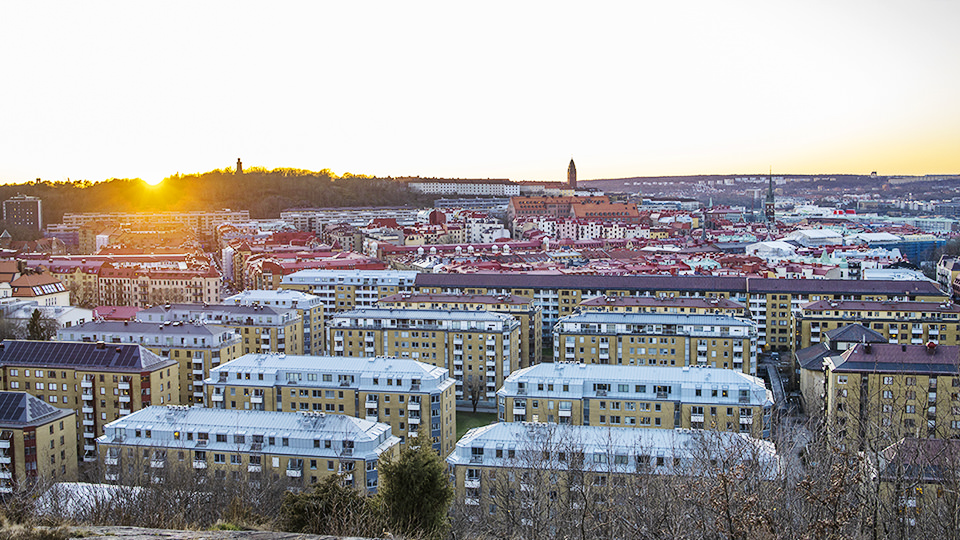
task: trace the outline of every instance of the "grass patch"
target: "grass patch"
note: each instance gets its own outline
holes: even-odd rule
[[[475,413],[460,411],[457,412],[457,441],[470,429],[477,427],[488,425],[497,421],[497,417],[496,413],[485,413],[479,412]]]

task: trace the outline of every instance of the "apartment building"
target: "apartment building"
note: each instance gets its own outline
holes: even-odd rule
[[[581,301],[579,305],[582,311],[597,311],[627,313],[652,313],[706,315],[710,314],[740,317],[745,315],[746,310],[744,305],[722,297],[671,297],[666,295],[652,296],[608,296],[604,295]]]
[[[673,298],[726,298],[746,306],[750,317],[757,325],[757,344],[765,350],[790,351],[794,345],[792,317],[803,305],[820,300],[898,301],[943,302],[947,299],[933,282],[920,282],[860,280],[795,280],[737,277],[640,275],[636,276],[582,275],[480,274],[444,274],[423,273],[415,275],[415,287],[419,292],[488,295],[511,294],[531,298],[543,311],[544,343],[549,345],[553,328],[559,319],[579,310],[582,300],[603,296],[647,296]]]
[[[960,305],[948,302],[862,301],[843,300],[839,301],[820,300],[803,306],[795,320],[798,347],[802,349],[820,342],[824,333],[836,328],[853,323],[858,323],[870,328],[884,336],[890,343],[913,344],[924,344],[930,342],[946,345],[960,345]]]
[[[52,406],[73,411],[77,414],[75,422],[77,452],[87,462],[96,461],[96,437],[103,433],[104,426],[111,421],[153,404],[178,404],[179,370],[175,360],[161,357],[140,345],[68,342],[49,342],[14,340],[5,340],[0,345],[0,375],[4,391],[24,391]]]
[[[0,496],[13,492],[17,484],[32,481],[40,478],[63,482],[76,481],[78,465],[76,439],[76,420],[74,411],[56,408],[25,392],[14,392],[0,391]]]
[[[323,323],[324,305],[320,297],[300,291],[294,290],[276,289],[278,290],[248,290],[224,299],[225,304],[248,306],[260,305],[274,307],[282,309],[296,309],[302,320],[303,331],[302,338],[303,354],[310,355],[319,355],[324,353],[324,336]]]
[[[823,360],[829,356],[835,356],[857,344],[865,344],[888,343],[887,338],[877,332],[857,323],[853,323],[823,333],[823,339],[818,343],[799,350],[795,353],[794,364],[798,367],[800,388],[803,410],[809,416],[814,417],[820,415],[824,412],[824,375]]]
[[[517,513],[516,518],[547,523],[558,516],[549,516],[551,503],[560,501],[566,509],[582,509],[583,500],[600,501],[608,507],[618,505],[617,488],[624,489],[633,475],[692,475],[709,474],[720,469],[733,470],[736,466],[761,467],[764,477],[774,478],[779,465],[774,444],[744,434],[701,430],[638,429],[517,422],[505,423],[501,422],[473,429],[467,432],[447,459],[455,484],[456,497],[479,511],[493,513],[508,511]]]
[[[472,311],[481,310],[513,316],[520,322],[521,330],[520,336],[521,356],[527,366],[540,363],[542,359],[542,310],[533,303],[532,299],[513,295],[465,295],[414,293],[405,292],[383,298],[377,303],[378,307],[404,309],[463,310]]]
[[[165,304],[143,310],[137,313],[137,321],[157,323],[175,322],[188,323],[198,322],[202,324],[221,326],[230,329],[239,334],[242,340],[241,346],[243,354],[267,352],[274,352],[298,355],[303,353],[303,321],[297,309],[257,305]]]
[[[157,267],[151,268],[134,263],[126,264],[122,263],[106,262],[98,269],[97,290],[100,305],[110,305],[143,307],[167,302],[218,303],[223,283],[223,276],[216,267],[210,264],[201,264],[191,267]]]
[[[838,445],[852,451],[883,448],[904,437],[938,438],[945,439],[960,436],[960,371],[958,367],[959,346],[933,345],[882,344],[857,344],[835,356],[824,358],[824,389],[826,418]]]
[[[603,364],[649,366],[709,366],[755,374],[757,366],[757,333],[755,323],[749,319],[720,315],[703,315],[647,313],[628,313],[587,311],[561,318],[554,328],[555,361],[568,361],[592,364]]]
[[[455,383],[447,369],[411,360],[381,357],[359,359],[327,356],[300,356],[265,354],[250,354],[216,368],[205,382],[208,407],[227,409],[321,412],[332,414],[343,414],[389,425],[402,444],[415,437],[423,429],[429,429],[435,449],[443,455],[452,451],[456,438]]]
[[[391,434],[389,426],[344,415],[211,409],[194,407],[165,407],[153,406],[108,424],[104,434],[97,439],[103,466],[105,481],[124,484],[161,483],[171,474],[188,474],[199,478],[208,477],[259,484],[269,481],[285,481],[290,488],[305,488],[330,475],[343,474],[344,483],[375,493],[378,485],[377,467],[380,459],[391,459],[398,455],[399,439]]]
[[[4,201],[3,202],[3,219],[8,226],[12,225],[25,227],[42,231],[43,225],[42,200],[37,197],[19,194]]]
[[[212,236],[219,225],[223,223],[236,222],[250,222],[249,211],[245,210],[234,211],[226,209],[218,211],[158,212],[112,212],[102,213],[94,212],[72,213],[64,213],[62,220],[64,226],[80,227],[101,222],[106,223],[119,223],[126,224],[134,228],[148,228],[167,227],[173,225],[181,225],[193,230],[204,236]]]
[[[234,330],[219,326],[167,321],[160,323],[137,321],[114,321],[98,320],[58,330],[59,341],[103,342],[109,345],[117,343],[138,344],[165,359],[173,359],[179,366],[179,396],[176,404],[204,404],[203,380],[208,376],[212,368],[241,356],[241,338]]]
[[[484,383],[482,397],[493,401],[497,389],[508,375],[521,367],[520,346],[520,323],[512,316],[484,311],[425,310],[375,308],[354,310],[335,314],[331,319],[327,331],[327,352],[333,356],[359,357],[384,356],[408,358],[447,369],[456,380],[457,399],[466,399],[465,388],[469,390],[476,381]]]
[[[350,310],[355,308],[374,307],[377,301],[384,297],[413,290],[415,280],[418,274],[412,271],[386,271],[364,270],[343,271],[337,270],[303,270],[283,277],[281,284],[284,289],[300,290],[320,297],[328,316],[333,312]]]
[[[772,393],[759,378],[731,370],[691,367],[638,367],[556,362],[522,369],[511,374],[498,391],[498,417],[501,422],[536,422],[615,427],[710,429],[747,433],[757,438],[770,436],[770,415],[774,403]]]

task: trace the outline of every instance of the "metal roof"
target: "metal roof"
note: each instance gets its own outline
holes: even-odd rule
[[[163,358],[137,344],[107,344],[84,342],[5,340],[0,345],[0,366],[26,366],[81,369],[88,370],[133,371],[154,370],[168,365],[173,366],[178,365],[175,360]]]

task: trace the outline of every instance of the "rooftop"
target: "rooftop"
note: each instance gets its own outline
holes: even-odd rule
[[[0,392],[0,426],[5,427],[24,426],[34,424],[45,423],[75,414],[73,410],[56,408],[33,396],[24,392]]]
[[[83,370],[132,371],[130,372],[150,371],[163,367],[177,365],[176,361],[160,357],[140,345],[128,344],[112,344],[54,341],[5,340],[0,345],[0,366],[66,367]]]
[[[936,345],[938,346],[879,343],[877,344],[857,344],[837,356],[830,356],[827,361],[831,363],[833,372],[909,373],[939,375],[957,374],[960,346]]]

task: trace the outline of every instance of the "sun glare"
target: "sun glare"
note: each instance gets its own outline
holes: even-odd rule
[[[163,180],[163,178],[142,178],[143,181],[147,184],[151,186],[156,186],[160,184]]]

